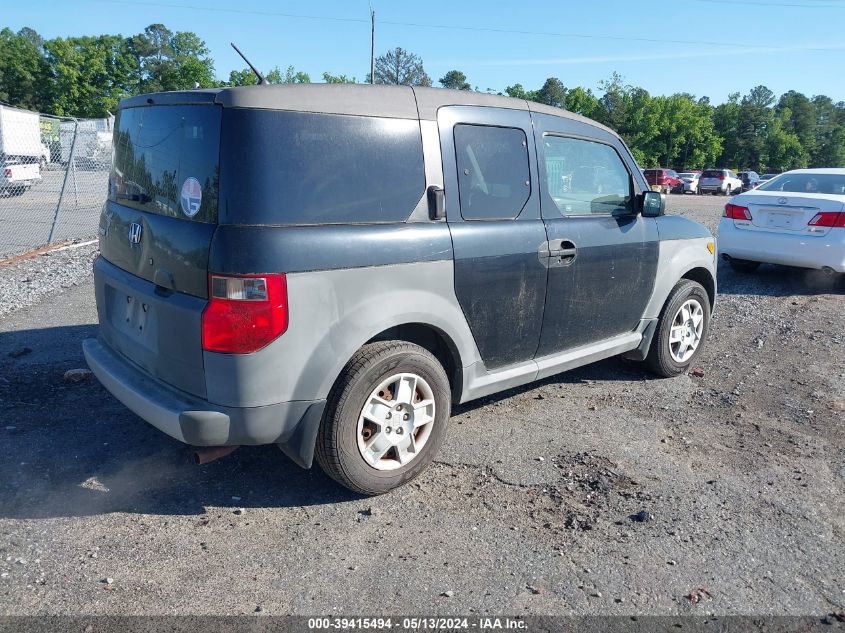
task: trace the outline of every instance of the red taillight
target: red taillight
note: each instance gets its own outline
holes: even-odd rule
[[[209,274],[209,302],[202,315],[202,343],[205,350],[217,352],[242,354],[257,351],[285,332],[288,326],[288,313],[286,279],[284,274],[275,274],[240,276],[229,276]]]
[[[12,177],[12,172],[11,168],[5,168],[4,171],[4,177],[8,179]]]
[[[845,213],[831,212],[820,212],[813,217],[808,224],[810,226],[838,228],[845,228]]]
[[[729,203],[725,205],[725,210],[722,217],[738,220],[752,220],[752,215],[749,208]]]
[[[725,175],[723,174],[721,174],[716,177],[720,180],[725,180]]]

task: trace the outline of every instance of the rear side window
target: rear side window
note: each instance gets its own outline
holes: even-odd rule
[[[248,109],[225,109],[223,120],[221,165],[222,199],[221,223],[297,225],[401,222],[407,219],[421,198],[425,188],[424,166],[419,121],[412,120]]]
[[[221,112],[219,106],[150,106],[122,109],[117,115],[114,137],[114,164],[109,183],[109,199],[122,205],[157,214],[205,222],[215,222],[217,217],[218,197],[218,166]]]
[[[530,195],[530,180],[528,152],[526,136],[522,129],[476,125],[460,124],[454,127],[454,133],[461,213],[464,219],[475,220],[514,219],[519,215]]]
[[[561,215],[624,214],[631,208],[632,194],[631,177],[618,153],[611,147],[602,143],[547,135],[543,138],[548,192]]]

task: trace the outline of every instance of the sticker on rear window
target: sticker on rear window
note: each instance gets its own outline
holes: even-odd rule
[[[184,214],[189,217],[196,215],[200,208],[202,200],[202,190],[199,181],[193,177],[189,177],[184,182],[182,186],[180,200],[181,208]]]

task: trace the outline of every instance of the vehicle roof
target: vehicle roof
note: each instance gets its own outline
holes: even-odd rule
[[[585,123],[616,135],[612,130],[595,121],[562,109],[514,98],[471,91],[421,87],[358,84],[275,84],[269,85],[152,93],[126,98],[120,102],[119,108],[135,107],[151,104],[173,105],[178,104],[218,104],[224,107],[299,111],[306,112],[436,120],[439,107],[458,105],[507,108],[561,117]]]

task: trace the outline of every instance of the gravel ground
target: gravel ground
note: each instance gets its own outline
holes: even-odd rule
[[[87,282],[92,275],[92,264],[98,252],[97,242],[89,244],[83,242],[68,248],[46,252],[42,254],[0,265],[0,317],[6,316],[16,310],[42,302],[61,293],[65,290]]]
[[[845,431],[844,282],[808,272],[766,265],[753,275],[739,276],[725,266],[719,271],[720,294],[710,340],[698,363],[704,375],[658,380],[633,363],[612,359],[455,409],[448,438],[434,466],[409,486],[375,499],[361,499],[336,486],[317,469],[303,472],[272,447],[244,448],[203,468],[188,464],[185,448],[137,419],[93,381],[64,382],[63,372],[83,366],[79,343],[96,332],[88,253],[73,255],[83,281],[46,302],[14,311],[0,321],[0,610],[8,614],[324,614],[347,613],[676,614],[821,615],[845,611]],[[715,227],[724,198],[672,196],[669,207]],[[3,301],[15,291],[0,268]]]

